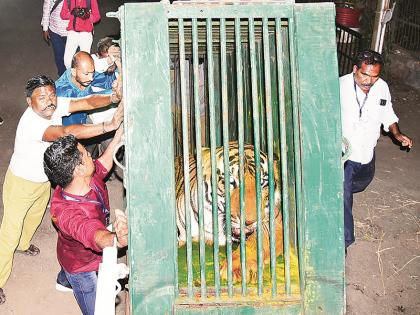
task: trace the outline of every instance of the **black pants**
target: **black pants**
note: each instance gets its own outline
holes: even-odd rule
[[[353,203],[353,194],[365,190],[366,188],[371,182],[374,176],[375,170],[375,155],[372,160],[367,164],[363,164],[351,161],[351,160],[346,161],[344,165],[344,220],[345,240],[345,244],[346,248],[352,244],[355,240],[354,235],[354,223],[352,211]]]

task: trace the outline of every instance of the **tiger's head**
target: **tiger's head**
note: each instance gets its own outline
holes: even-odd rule
[[[249,168],[245,163],[244,176],[244,207],[243,205],[245,216],[245,235],[247,236],[255,232],[257,224],[256,200],[257,192],[254,168]],[[239,179],[237,185],[231,189],[231,211],[232,233],[233,239],[237,241],[240,239],[240,196]],[[262,222],[266,222],[269,217],[269,191],[268,168],[268,162],[264,160],[267,165],[262,163],[261,172],[261,218]],[[278,216],[280,212],[280,182],[278,166],[278,161],[274,160],[273,166],[274,174],[274,210],[275,216]]]

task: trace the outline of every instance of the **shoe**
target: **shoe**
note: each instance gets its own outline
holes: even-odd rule
[[[62,284],[58,282],[58,281],[57,279],[56,286],[56,290],[62,292],[73,292],[72,288],[70,284]]]
[[[2,288],[0,288],[0,304],[1,304],[5,303],[6,299],[6,297]]]
[[[56,285],[56,289],[57,291],[66,292],[73,292],[71,285],[69,282],[63,269],[62,268],[58,274],[57,273]]]
[[[30,256],[35,256],[39,254],[40,253],[40,249],[36,246],[32,244],[31,244],[28,249],[24,251],[18,250],[16,250],[16,253],[18,253]]]

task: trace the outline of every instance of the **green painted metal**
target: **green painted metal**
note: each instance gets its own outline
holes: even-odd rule
[[[264,69],[263,51],[262,42],[261,40],[255,40],[255,52],[256,68],[257,90],[258,100],[259,122],[259,132],[260,136],[259,137],[260,149],[265,152],[267,152],[267,143],[266,124],[265,99]]]
[[[248,18],[249,28],[250,57],[251,71],[251,80],[253,120],[254,142],[255,177],[256,188],[256,200],[257,222],[257,253],[258,271],[257,275],[258,279],[258,295],[262,296],[263,286],[263,272],[262,249],[262,230],[261,207],[261,177],[260,154],[259,110],[258,101],[258,96],[256,54],[255,36],[254,27],[254,18]]]
[[[244,141],[247,143],[253,143],[253,132],[252,109],[252,102],[251,81],[250,58],[249,51],[248,47],[243,47],[242,52],[243,67],[243,71],[244,91],[243,90],[244,98],[243,102],[244,106],[244,127],[245,137]]]
[[[195,315],[201,314],[206,315],[208,314],[213,315],[270,315],[274,314],[279,315],[301,315],[301,310],[299,305],[281,304],[274,305],[270,305],[266,302],[257,302],[259,303],[245,305],[247,304],[238,303],[239,305],[234,308],[230,305],[221,305],[216,308],[210,308],[205,305],[199,305],[177,306],[177,314],[190,315],[188,314]]]
[[[220,276],[219,253],[219,240],[218,233],[219,235],[218,220],[218,212],[217,201],[218,203],[217,184],[216,159],[215,155],[216,151],[216,128],[215,117],[216,115],[215,110],[214,81],[212,35],[212,20],[208,17],[206,21],[207,30],[207,45],[208,71],[209,108],[210,114],[210,140],[211,162],[211,176],[212,198],[212,211],[213,233],[213,245],[214,255],[213,253],[214,271],[215,296],[220,297]]]
[[[294,149],[289,149],[294,147],[294,132],[293,128],[287,128],[286,133],[287,159],[288,189],[289,203],[289,209],[288,213],[289,217],[289,223],[290,231],[289,229],[290,244],[297,253],[298,251],[298,243],[297,238],[298,234],[296,229],[297,223],[296,191],[295,189],[296,185],[296,175],[294,159]],[[283,49],[283,54],[284,58],[282,58],[284,65],[285,72],[284,75],[285,110],[286,118],[286,126],[293,126],[293,112],[291,72],[289,41],[289,32],[282,32],[284,38],[287,42],[287,48]]]
[[[298,101],[299,89],[297,70],[297,66],[295,45],[295,20],[290,18],[289,35],[290,58],[291,80],[291,103],[293,134],[293,145],[294,151],[293,160],[295,168],[294,168],[296,208],[299,234],[298,243],[298,247],[299,257],[304,257],[304,253],[303,238],[306,232],[305,216],[303,212],[302,197],[302,182],[301,147],[301,140],[300,115],[300,110]],[[300,279],[304,279],[304,270],[302,266],[299,270]],[[301,289],[303,292],[304,282],[301,280]]]
[[[194,83],[194,98],[195,120],[195,135],[201,135],[200,106],[199,93],[198,89],[199,83],[198,45],[197,30],[197,20],[193,18],[192,25],[193,51],[193,61]],[[204,269],[206,257],[204,234],[204,215],[203,186],[198,184],[197,193],[199,211],[200,249],[200,277],[201,297],[207,297],[206,278],[206,274]],[[197,164],[197,178],[198,182],[203,182],[202,159],[202,152],[200,148],[202,147],[201,140],[201,136],[196,136],[196,146],[200,150],[196,150]]]
[[[228,125],[229,119],[228,111],[227,72],[226,39],[226,23],[225,19],[221,19],[220,23],[221,61],[221,74],[222,96],[222,109],[223,117],[222,121],[223,125],[223,139],[224,153],[223,151],[224,159],[223,158],[224,165],[224,173],[226,177],[230,175],[229,164],[229,129]],[[228,280],[228,294],[230,298],[233,294],[232,273],[232,240],[231,217],[231,210],[230,203],[231,205],[230,192],[230,181],[225,180],[225,195],[226,227],[226,238],[227,256],[228,268],[227,272]]]
[[[174,169],[172,135],[172,123],[170,98],[168,32],[164,6],[126,4],[121,10],[122,39],[124,52],[124,72],[125,128],[127,160],[127,205],[130,224],[129,237],[129,249],[131,312],[135,314],[143,314],[146,309],[149,314],[172,313],[174,301],[175,268],[173,260],[175,256],[175,218]]]
[[[246,295],[247,278],[246,271],[245,233],[245,224],[244,201],[244,122],[244,106],[243,102],[244,96],[242,60],[240,18],[235,18],[235,43],[236,71],[237,93],[238,122],[239,162],[239,176],[240,198],[240,246],[241,268],[241,282],[242,296]]]
[[[269,211],[270,241],[270,262],[271,284],[271,293],[273,297],[277,294],[276,264],[276,258],[275,241],[276,237],[274,233],[275,229],[274,197],[273,154],[273,130],[271,86],[270,55],[270,50],[268,28],[268,20],[265,16],[263,19],[263,42],[264,52],[263,56],[264,64],[265,98],[266,114],[267,123],[266,121],[268,158],[269,182]]]
[[[168,8],[167,18],[171,19],[186,18],[191,18],[204,19],[208,18],[212,19],[229,18],[260,18],[265,16],[270,17],[276,17],[289,18],[293,16],[294,9],[294,5],[281,5],[269,3],[265,3],[264,5],[259,4],[255,5],[207,5],[205,4],[201,5],[197,4],[193,5],[181,5]]]
[[[282,200],[283,232],[284,258],[285,262],[284,266],[285,284],[285,291],[288,296],[291,292],[290,273],[290,253],[289,230],[289,214],[290,210],[289,205],[288,178],[291,174],[288,175],[287,148],[286,127],[287,123],[286,119],[285,100],[285,86],[283,58],[276,58],[277,63],[278,95],[280,130],[280,151],[281,165],[279,165],[280,169],[282,184]],[[276,52],[277,56],[283,56],[283,49],[281,31],[281,22],[278,17],[276,20]]]
[[[343,171],[339,163],[341,159],[341,119],[339,105],[337,61],[335,49],[334,14],[334,4],[318,5],[296,5],[295,9],[296,29],[295,27],[296,58],[299,86],[298,101],[300,105],[300,117],[302,176],[302,211],[305,217],[304,221],[298,223],[298,228],[304,227],[304,236],[300,245],[303,249],[301,260],[303,275],[304,314],[344,314],[344,296],[345,276],[344,272],[343,207],[342,193]]]
[[[341,148],[340,120],[334,26],[334,8],[333,4],[277,5],[272,4],[231,6],[215,5],[209,6],[173,5],[158,3],[144,4],[126,4],[120,10],[124,64],[124,85],[126,109],[126,139],[127,167],[126,171],[127,203],[130,226],[129,260],[131,269],[130,282],[131,309],[133,314],[344,314],[344,277]],[[220,288],[218,238],[214,237],[214,259],[215,287],[208,290],[204,269],[200,270],[200,292],[196,291],[192,275],[188,275],[188,298],[178,295],[176,243],[173,149],[169,75],[169,35],[168,26],[170,20],[182,19],[182,26],[192,23],[192,44],[180,50],[181,61],[192,55],[192,76],[187,76],[194,96],[188,102],[182,85],[178,93],[182,104],[194,103],[195,115],[188,122],[194,124],[196,136],[201,134],[198,104],[198,57],[201,51],[197,23],[207,23],[206,36],[208,71],[206,81],[210,128],[210,133],[206,133],[213,153],[218,142],[217,132],[231,129],[223,119],[217,124],[217,117],[231,117],[232,102],[237,108],[237,136],[239,140],[252,140],[256,151],[263,147],[271,155],[280,152],[282,181],[282,206],[284,226],[285,294],[276,294],[276,277],[271,276],[271,297],[265,294],[262,278],[262,259],[259,250],[257,296],[249,296],[250,289],[243,280],[240,288]],[[290,279],[290,254],[295,253],[298,248],[301,296],[292,293]],[[200,235],[200,262],[203,267],[205,260],[204,239]],[[263,34],[262,47],[260,37],[256,43],[253,28],[262,26]],[[241,34],[239,23],[248,23],[252,35]],[[266,129],[267,137],[273,137],[273,141],[260,142],[260,128]],[[223,31],[229,22],[235,20],[234,36]],[[240,196],[241,226],[244,225],[244,193]],[[245,265],[245,249],[241,248],[242,276],[246,280]],[[199,201],[199,216],[203,217],[202,191],[198,191]],[[225,74],[236,73],[236,82],[226,82]],[[179,42],[186,42],[190,33],[180,31]],[[258,221],[258,241],[261,250],[261,215]],[[195,150],[198,168],[201,164],[201,150]],[[267,27],[275,18],[274,33],[268,33]],[[270,112],[279,119],[280,123],[270,122]],[[261,190],[257,196],[257,209],[261,209]],[[217,56],[212,50],[221,46],[222,56]],[[277,54],[277,59],[268,61],[262,57]],[[197,149],[203,146],[197,136],[194,144]],[[224,145],[233,133],[223,134]],[[243,166],[243,148],[240,144],[240,162]],[[181,81],[187,72],[180,67]],[[182,117],[184,127],[188,124],[186,115]],[[212,154],[212,174],[216,170]],[[212,180],[212,191],[216,191],[216,182]],[[213,228],[214,235],[218,235],[217,224]],[[213,203],[213,217],[218,206]],[[228,49],[233,46],[235,50],[234,55]],[[240,183],[243,188],[243,171]],[[240,238],[246,239],[242,230]],[[229,91],[233,85],[237,91]],[[212,200],[217,202],[217,193]],[[199,293],[201,298],[192,297]],[[215,27],[221,30],[214,33]]]
[[[180,64],[181,94],[182,116],[182,129],[183,151],[183,166],[184,180],[184,193],[185,197],[184,201],[186,210],[185,213],[186,230],[187,234],[186,240],[187,248],[187,261],[188,271],[187,275],[188,287],[188,297],[193,297],[192,274],[192,251],[191,228],[191,219],[190,196],[190,183],[189,160],[189,144],[188,121],[188,113],[186,89],[185,61],[184,32],[184,25],[182,19],[178,19],[179,27],[179,41],[180,43],[179,48]]]

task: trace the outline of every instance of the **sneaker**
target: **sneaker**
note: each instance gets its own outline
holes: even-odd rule
[[[62,292],[73,292],[72,288],[69,283],[68,285],[66,284],[62,284],[57,281],[56,284],[56,290]]]
[[[62,268],[57,275],[56,282],[56,289],[57,291],[66,292],[71,292],[73,291],[70,283],[68,280],[64,270]]]

